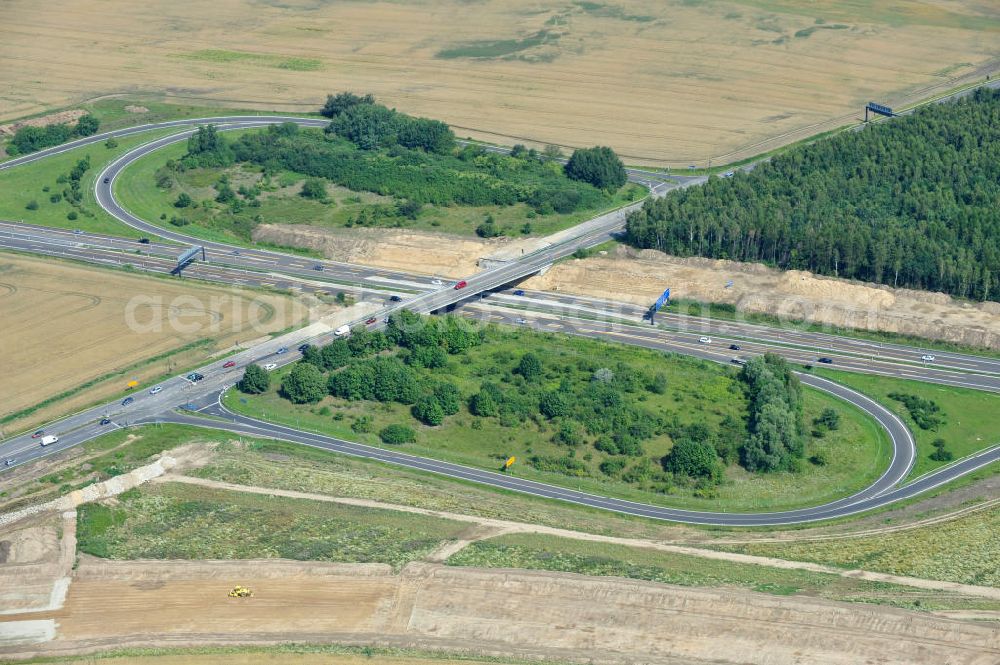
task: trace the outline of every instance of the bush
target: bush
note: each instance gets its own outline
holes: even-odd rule
[[[627,175],[623,164],[613,150],[607,147],[596,147],[588,149],[579,149],[575,151],[565,166],[566,175],[572,179],[586,182],[602,190],[614,191],[623,186],[627,180]]]
[[[375,97],[371,93],[362,96],[357,95],[350,92],[342,92],[335,95],[328,95],[326,102],[320,111],[320,114],[328,118],[334,118],[338,116],[349,108],[361,104],[375,104]]]
[[[104,144],[107,149],[113,149],[118,147],[118,142],[113,138],[109,138]]]
[[[75,211],[70,211],[67,215],[67,219],[71,221],[74,221],[78,219],[78,213]]]
[[[50,196],[50,202],[54,204],[58,204],[62,201],[62,197],[60,193],[55,193]]]
[[[663,465],[664,469],[679,475],[697,478],[714,478],[720,476],[721,470],[715,450],[710,443],[689,438],[677,440],[671,450],[663,459]]]
[[[390,445],[398,445],[415,442],[416,434],[413,429],[404,425],[396,424],[392,424],[382,429],[379,433],[380,438],[383,443]]]
[[[352,431],[359,434],[370,433],[373,427],[373,420],[371,416],[367,415],[361,415],[351,426]]]
[[[429,426],[436,426],[442,423],[445,415],[441,405],[437,398],[433,395],[428,395],[419,399],[413,406],[411,410],[412,414],[416,419]]]
[[[523,355],[515,371],[530,382],[536,380],[541,376],[542,370],[541,362],[535,354],[529,352]]]
[[[190,206],[193,202],[192,198],[186,193],[182,192],[177,198],[174,203],[174,207],[179,208],[185,208]]]
[[[247,394],[260,394],[267,391],[270,386],[270,374],[265,370],[256,364],[248,364],[245,369],[243,377],[237,382],[236,387],[241,391]]]
[[[308,178],[303,184],[300,194],[302,197],[319,201],[323,201],[327,199],[326,182],[323,178]]]
[[[829,431],[834,431],[840,428],[840,415],[834,408],[827,408],[813,421],[815,425],[820,426],[820,425]]]
[[[504,234],[503,232],[493,219],[491,215],[486,220],[476,227],[475,232],[479,237],[488,238],[498,237]]]
[[[953,458],[953,453],[946,449],[946,443],[943,439],[939,438],[932,443],[935,449],[930,455],[930,459],[942,462],[951,461]]]
[[[37,201],[33,199],[28,202],[25,207],[28,210],[34,211],[39,209],[39,205]]]
[[[940,425],[944,423],[944,416],[940,412],[940,407],[933,401],[914,395],[894,392],[887,395],[892,399],[902,402],[913,420],[921,429],[936,431]]]

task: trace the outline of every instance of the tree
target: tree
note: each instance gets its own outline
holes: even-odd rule
[[[442,382],[435,385],[433,392],[445,415],[453,415],[459,412],[461,404],[461,395],[458,387],[449,382]]]
[[[627,180],[627,175],[623,164],[613,150],[607,147],[596,147],[588,149],[577,149],[570,158],[565,167],[566,175],[572,179],[586,182],[602,190],[613,191],[624,185]]]
[[[100,124],[98,119],[93,114],[88,114],[81,117],[78,121],[74,132],[79,136],[83,137],[90,136],[97,133]]]
[[[296,364],[292,370],[285,378],[282,384],[281,390],[284,396],[291,401],[299,404],[316,402],[323,398],[327,391],[323,375],[315,365],[300,362]]]
[[[931,460],[944,462],[949,461],[953,459],[953,453],[946,449],[946,443],[944,439],[939,438],[934,440],[932,444],[935,449],[930,455]]]
[[[174,206],[178,208],[185,208],[190,206],[193,202],[192,198],[186,193],[182,192],[178,197],[174,203]]]
[[[835,409],[827,407],[820,416],[814,419],[814,424],[821,426],[828,430],[833,431],[839,429],[840,423],[840,415]]]
[[[534,354],[529,352],[524,354],[521,358],[517,367],[516,372],[529,382],[537,380],[541,376],[542,370],[541,360]]]
[[[323,178],[307,178],[303,184],[300,194],[302,197],[320,201],[325,201],[327,197],[326,182]]]
[[[485,417],[490,417],[498,415],[499,411],[499,405],[492,392],[482,390],[474,395],[470,401],[469,409],[475,415]]]
[[[445,415],[441,405],[436,396],[432,395],[426,395],[417,401],[411,409],[412,415],[426,425],[435,426],[440,425],[443,421]]]
[[[392,424],[382,429],[379,433],[379,435],[383,443],[391,445],[398,445],[415,442],[416,434],[413,429],[404,425],[396,424]]]
[[[492,215],[487,215],[486,219],[476,227],[475,231],[478,236],[484,238],[491,238],[503,235],[503,232],[496,223]]]
[[[256,364],[250,364],[245,367],[243,376],[236,385],[239,390],[247,394],[260,394],[266,392],[270,386],[270,374],[265,370]]]
[[[370,93],[363,96],[360,96],[350,92],[342,92],[335,95],[328,95],[326,102],[320,111],[321,115],[329,118],[333,118],[339,115],[349,108],[361,104],[375,104],[375,97]]]
[[[664,469],[678,475],[699,478],[717,478],[721,472],[716,453],[711,444],[691,438],[684,438],[675,442],[674,446],[662,461]]]

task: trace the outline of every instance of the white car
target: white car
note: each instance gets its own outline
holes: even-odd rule
[[[275,363],[268,363],[263,366],[263,369],[269,371],[273,370],[277,368],[277,364]]]
[[[439,286],[443,284],[442,280],[436,278],[432,280],[432,284],[435,285]]]
[[[151,395],[155,395],[161,392],[162,392],[163,388],[162,386],[156,386],[149,390],[149,394]]]
[[[936,358],[935,359],[935,355],[925,354],[921,356],[921,360],[925,362],[934,362]]]
[[[706,336],[703,336],[699,338],[699,342],[703,344],[709,344],[712,342],[711,338]]]
[[[527,323],[527,320],[523,318],[519,318],[515,319],[515,321],[516,325],[517,324],[523,325]]]

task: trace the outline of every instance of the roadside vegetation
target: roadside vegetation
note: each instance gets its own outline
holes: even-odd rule
[[[893,584],[846,578],[837,575],[726,561],[620,545],[532,534],[512,534],[473,543],[447,559],[448,565],[496,568],[520,568],[574,573],[592,576],[612,576],[694,587],[736,587],[759,592],[785,596],[803,595],[841,601],[869,603],[929,611],[941,609],[996,606],[991,601],[958,597],[942,592],[932,592]]]
[[[100,125],[99,121],[93,114],[87,114],[79,118],[74,124],[60,123],[51,124],[43,127],[31,126],[25,126],[18,129],[11,138],[5,148],[7,155],[13,157],[28,154],[78,138],[90,136],[97,133]]]
[[[132,148],[177,130],[164,130],[115,140],[111,143],[103,142],[77,148],[28,164],[0,172],[0,218],[8,220],[22,220],[27,223],[59,228],[79,229],[91,232],[123,236],[136,235],[140,233],[113,219],[97,205],[93,192],[95,176],[106,165]]]
[[[832,379],[868,395],[900,416],[913,433],[917,444],[917,458],[910,474],[912,478],[945,465],[952,461],[1000,443],[1000,431],[997,427],[997,414],[1000,409],[1000,395],[985,391],[896,378],[817,368],[812,372]]]
[[[860,488],[878,476],[887,461],[888,445],[877,425],[850,406],[815,391],[802,391],[782,360],[773,355],[753,362],[742,373],[705,361],[577,338],[480,325],[457,318],[427,319],[405,312],[391,317],[385,333],[356,328],[349,338],[306,350],[303,361],[275,373],[264,391],[256,380],[243,384],[250,394],[228,393],[225,404],[237,412],[377,445],[402,446],[410,452],[498,470],[511,455],[517,460],[510,472],[545,481],[642,500],[710,509],[752,510],[763,504],[774,508],[826,500]]]
[[[291,123],[239,134],[234,138],[206,125],[183,147],[176,145],[139,160],[118,183],[118,192],[130,205],[135,201],[146,216],[196,232],[201,229],[244,242],[251,240],[254,228],[265,220],[337,228],[367,227],[418,228],[490,237],[542,234],[565,228],[596,213],[639,198],[643,189],[626,183],[623,163],[607,147],[578,151],[565,168],[553,159],[558,151],[542,153],[517,145],[509,155],[490,152],[480,145],[459,146],[452,131],[441,121],[411,117],[375,103],[372,99],[344,93],[330,99],[322,111],[332,119],[325,131],[302,129]]]
[[[468,525],[453,521],[393,511],[213,489],[188,485],[166,483],[135,488],[118,496],[116,505],[84,504],[78,511],[78,547],[81,552],[112,559],[248,559],[275,558],[363,563],[387,563],[397,569],[409,562],[423,558],[446,540],[453,539]]]
[[[922,107],[910,116],[871,125],[863,131],[842,134],[782,153],[748,173],[739,172],[730,178],[710,180],[704,187],[682,191],[647,202],[644,208],[629,216],[627,235],[629,243],[679,256],[700,256],[770,264],[785,269],[802,269],[821,274],[911,288],[939,291],[976,300],[995,299],[1000,268],[1000,232],[993,209],[1000,190],[997,156],[979,147],[999,143],[1000,93],[982,88],[966,99]]]
[[[764,543],[716,547],[730,551],[824,564],[984,586],[1000,587],[1000,536],[1000,508],[993,506],[950,521],[895,533],[870,537],[850,538],[822,542]]]

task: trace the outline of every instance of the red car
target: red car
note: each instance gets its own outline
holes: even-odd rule
[[[366,325],[370,325],[375,323],[378,320],[374,317],[372,317],[366,320]]]
[[[235,367],[236,363],[235,361],[231,360],[224,363],[223,368],[228,368]]]
[[[465,288],[467,285],[467,281],[463,280],[458,282],[454,285],[454,289],[457,290]]]
[[[44,435],[44,430],[39,430],[32,434],[32,439],[36,439]]]

